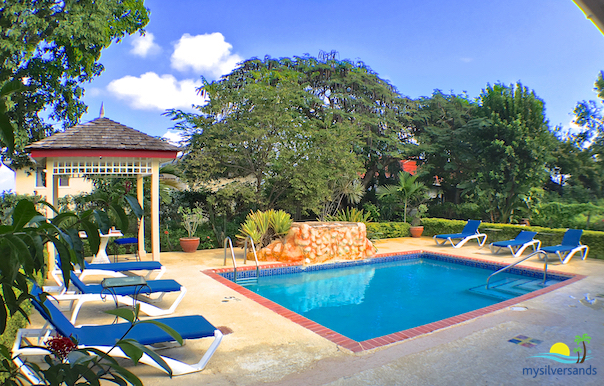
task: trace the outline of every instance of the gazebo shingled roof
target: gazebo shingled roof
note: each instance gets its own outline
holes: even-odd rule
[[[69,149],[104,149],[127,150],[148,150],[171,151],[178,151],[179,148],[159,139],[155,138],[144,133],[107,118],[101,117],[84,124],[77,125],[27,146],[26,149],[30,151],[34,150]]]

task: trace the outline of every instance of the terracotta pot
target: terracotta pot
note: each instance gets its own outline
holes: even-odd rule
[[[191,253],[196,251],[200,243],[200,238],[198,237],[194,237],[192,238],[181,238],[179,239],[181,247],[182,248],[184,252]]]
[[[410,229],[411,237],[415,237],[417,238],[421,236],[423,232],[424,228],[424,226],[411,226]]]

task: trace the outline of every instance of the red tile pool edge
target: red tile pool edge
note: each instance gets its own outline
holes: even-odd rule
[[[342,347],[356,353],[388,345],[461,323],[494,312],[552,291],[578,281],[586,277],[585,275],[572,274],[549,270],[548,272],[572,277],[564,281],[530,293],[479,309],[420,326],[394,333],[359,342],[355,341],[317,323],[294,312],[243,287],[219,275],[218,273],[233,271],[233,268],[220,268],[201,271],[205,274],[219,282],[276,313],[308,329]],[[423,253],[427,252],[419,250],[406,252],[382,254],[375,255],[374,258]],[[492,261],[468,257],[461,257],[452,254],[429,252],[446,256],[487,263],[497,263]],[[295,266],[300,264],[289,264],[276,263],[261,266],[262,269]],[[534,268],[520,265],[518,267],[527,270],[540,271]],[[246,270],[255,269],[255,267],[242,267],[238,270]]]

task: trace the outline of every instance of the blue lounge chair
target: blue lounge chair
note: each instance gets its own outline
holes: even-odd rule
[[[82,281],[87,276],[118,277],[132,276],[134,272],[147,271],[144,276],[146,280],[149,280],[152,274],[156,272],[155,280],[159,280],[167,269],[158,261],[139,261],[135,262],[102,263],[94,264],[86,262],[84,270],[78,270],[74,271]],[[60,264],[58,261],[55,265],[55,270],[51,271],[51,275],[59,287],[61,287],[64,294],[65,290],[63,286],[62,272],[60,269]]]
[[[131,237],[127,238],[122,238],[114,240],[114,246],[116,246],[114,252],[114,262],[117,262],[119,256],[117,253],[117,246],[128,246],[132,247],[133,245],[137,246],[138,244],[138,238],[134,237]],[[139,256],[138,251],[135,251],[135,259],[136,261],[140,261],[140,257]]]
[[[480,220],[468,220],[461,233],[453,234],[446,234],[436,235],[433,237],[437,245],[444,245],[448,240],[454,248],[458,248],[462,246],[467,242],[472,239],[476,239],[479,245],[483,246],[487,239],[487,235],[478,231],[478,228],[481,222]],[[462,239],[456,244],[454,243],[453,239]],[[438,243],[440,239],[442,242]]]
[[[562,241],[559,245],[543,247],[541,250],[549,254],[555,254],[559,257],[562,264],[568,263],[577,252],[582,251],[582,260],[585,260],[589,251],[589,246],[580,244],[580,240],[583,230],[579,229],[568,229],[565,233]]]
[[[75,323],[80,310],[84,303],[92,301],[103,301],[108,297],[113,299],[117,303],[131,306],[135,303],[140,304],[140,311],[150,316],[160,316],[172,314],[184,297],[187,291],[186,288],[174,280],[153,280],[147,281],[145,286],[141,287],[132,286],[112,288],[111,292],[104,290],[101,284],[86,284],[81,281],[74,272],[71,272],[71,281],[77,290],[76,293],[61,293],[52,297],[57,301],[67,301],[71,302],[72,314],[70,319],[71,323]],[[150,301],[157,302],[161,301],[165,294],[172,292],[179,292],[178,296],[169,308],[163,309],[148,303]],[[157,295],[155,299],[151,299],[151,294]],[[140,297],[144,299],[144,302],[140,301]]]
[[[85,276],[92,275],[96,275],[109,276],[108,273],[116,273],[119,275],[112,275],[115,277],[120,277],[127,276],[127,273],[138,271],[148,271],[144,277],[148,280],[153,272],[158,272],[154,279],[158,281],[167,269],[158,261],[138,261],[136,262],[121,262],[105,264],[97,264],[85,263],[85,268],[79,276],[82,280]]]
[[[512,253],[513,257],[517,257],[521,256],[525,249],[532,245],[533,251],[539,250],[542,241],[534,239],[537,232],[527,231],[521,231],[516,237],[515,239],[511,240],[494,242],[490,244],[490,248],[492,253],[497,253],[503,248],[509,248],[510,252]],[[493,249],[497,248],[496,251]]]
[[[121,339],[130,327],[131,323],[121,323],[106,325],[89,325],[76,327],[47,299],[42,304],[40,296],[41,289],[36,284],[31,292],[35,299],[31,302],[47,323],[42,329],[19,329],[13,349],[14,363],[21,367],[23,363],[19,355],[48,355],[48,350],[44,349],[44,341],[56,332],[66,337],[72,336],[77,340],[79,348],[94,348],[104,352],[109,352],[112,357],[127,357],[122,350],[117,347],[113,347],[117,340]],[[181,335],[182,339],[197,339],[214,337],[214,340],[199,362],[192,365],[164,356],[160,356],[170,367],[174,375],[182,375],[203,370],[221,342],[223,335],[219,330],[203,317],[198,315],[155,319],[172,328]],[[137,340],[140,344],[147,345],[169,342],[174,342],[173,338],[163,330],[153,324],[136,324],[124,338]],[[42,384],[27,367],[23,366],[20,370],[35,384]],[[139,361],[163,371],[161,367],[146,354]]]

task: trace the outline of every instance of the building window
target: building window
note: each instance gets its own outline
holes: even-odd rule
[[[63,175],[61,176],[59,176],[59,187],[69,187],[69,176]]]
[[[39,168],[37,169],[36,170],[36,187],[46,187],[46,173],[44,169],[40,168]]]

